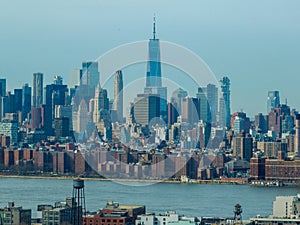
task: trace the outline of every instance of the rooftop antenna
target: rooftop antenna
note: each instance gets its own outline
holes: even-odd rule
[[[155,41],[156,37],[155,38],[156,35],[156,27],[155,29],[156,21],[155,15],[154,13],[153,22],[153,38]]]

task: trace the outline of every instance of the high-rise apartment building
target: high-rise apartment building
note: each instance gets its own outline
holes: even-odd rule
[[[295,133],[295,138],[294,143],[295,141],[295,146],[294,153],[298,156],[300,156],[300,114],[297,114],[296,117]]]
[[[253,140],[251,136],[245,135],[247,136],[241,135],[237,135],[239,136],[234,137],[232,141],[233,156],[234,156],[237,158],[243,159],[249,162],[252,156]]]
[[[123,71],[119,70],[115,72],[114,79],[114,99],[113,108],[116,112],[117,117],[117,121],[122,122],[123,120],[123,79],[122,72]]]
[[[267,113],[268,113],[273,109],[279,106],[280,104],[280,100],[279,91],[270,91],[268,92],[267,103]]]
[[[22,90],[22,120],[26,120],[24,119],[27,118],[28,114],[31,110],[31,98],[32,88],[26,83],[27,84],[23,85]]]
[[[228,77],[224,77],[220,79],[221,85],[221,95],[219,101],[219,122],[220,126],[224,127],[225,126],[229,128],[230,128],[231,111],[230,104],[230,80]]]
[[[43,73],[34,73],[33,76],[33,86],[32,101],[32,105],[34,108],[38,108],[43,102]]]

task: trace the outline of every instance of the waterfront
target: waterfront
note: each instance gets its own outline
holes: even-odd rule
[[[229,217],[233,215],[233,208],[236,203],[242,204],[243,209],[243,218],[247,219],[258,214],[265,216],[272,213],[272,203],[277,195],[295,195],[300,192],[300,189],[296,187],[257,187],[246,185],[191,184],[163,183],[158,183],[151,185],[143,183],[132,182],[125,185],[111,181],[87,180],[85,183],[85,193],[87,210],[96,210],[105,206],[107,200],[113,200],[122,204],[137,205],[146,205],[147,211],[160,213],[169,210],[175,210],[180,214],[195,216],[216,216]],[[38,204],[54,204],[54,202],[63,200],[67,197],[72,195],[72,180],[68,179],[43,179],[21,178],[0,178],[0,187],[1,191],[0,198],[0,207],[5,206],[8,201],[15,201],[16,205],[21,205],[26,208],[31,208],[33,211],[33,216],[36,216],[36,208]]]

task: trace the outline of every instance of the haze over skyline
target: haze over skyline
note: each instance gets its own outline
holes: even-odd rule
[[[257,1],[246,2],[230,0],[225,2],[214,1],[191,1],[187,3],[183,1],[140,1],[136,0],[124,1],[105,1],[91,0],[86,2],[77,0],[70,2],[57,0],[49,1],[28,0],[24,2],[3,0],[0,6],[0,25],[2,29],[0,40],[0,77],[6,77],[8,90],[19,87],[25,83],[32,83],[32,73],[37,72],[45,73],[45,83],[51,82],[54,75],[60,75],[64,77],[64,82],[68,84],[71,70],[80,67],[82,61],[93,60],[113,48],[131,42],[150,39],[152,35],[152,19],[155,12],[157,19],[157,37],[164,41],[170,41],[188,48],[201,57],[208,65],[217,77],[228,76],[231,80],[231,106],[233,112],[243,109],[248,115],[253,116],[258,112],[266,113],[267,91],[272,90],[279,90],[282,103],[288,97],[288,104],[293,108],[300,110],[300,104],[297,91],[300,78],[300,69],[298,61],[300,57],[300,47],[298,42],[300,37],[300,24],[295,22],[300,21],[300,16],[298,12],[300,2],[295,0],[287,1]],[[144,72],[141,77],[145,76]]]

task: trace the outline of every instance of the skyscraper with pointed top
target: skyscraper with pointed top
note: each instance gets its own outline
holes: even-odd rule
[[[144,90],[145,94],[158,94],[160,97],[160,116],[166,123],[167,121],[167,89],[166,87],[162,87],[162,80],[160,54],[160,44],[159,39],[156,38],[156,21],[154,16],[153,25],[153,37],[149,40],[148,47],[148,58],[147,65],[146,82],[146,86]]]
[[[162,86],[161,77],[161,71],[160,52],[160,46],[159,39],[156,38],[156,23],[155,18],[154,16],[153,27],[153,38],[149,40],[148,47],[148,56],[146,80],[146,87],[160,87]]]

